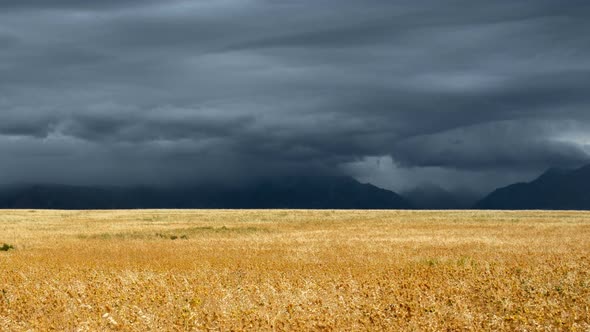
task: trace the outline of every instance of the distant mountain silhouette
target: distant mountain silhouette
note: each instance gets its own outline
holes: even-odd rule
[[[590,165],[574,170],[556,169],[554,168],[547,171],[534,181],[527,183],[518,183],[502,188],[496,190],[480,201],[475,206],[476,209],[511,209],[515,210],[530,209],[563,210],[590,210]]]
[[[246,209],[257,208],[316,209],[406,209],[411,208],[410,203],[396,193],[367,184],[362,184],[351,178],[345,177],[310,177],[300,176],[295,177],[267,178],[251,184],[231,189],[225,188],[214,188],[210,186],[200,186],[169,188],[143,187],[130,188],[118,187],[101,187],[54,185],[23,185],[0,189],[0,208],[53,209],[128,209],[151,208],[242,208]]]
[[[413,206],[419,209],[463,209],[471,207],[481,196],[479,196],[475,193],[469,192],[467,190],[459,191],[450,191],[434,184],[423,184],[412,189],[401,193]]]

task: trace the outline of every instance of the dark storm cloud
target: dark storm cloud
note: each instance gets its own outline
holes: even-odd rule
[[[413,165],[470,169],[487,168],[497,169],[532,168],[545,165],[559,165],[573,167],[588,162],[588,152],[582,145],[564,141],[547,139],[547,136],[559,134],[556,129],[546,128],[544,123],[516,121],[505,121],[459,128],[430,135],[424,135],[410,138],[400,141],[395,149],[399,162],[407,161]],[[567,130],[572,128],[564,127],[561,130]]]
[[[0,167],[1,181],[41,179],[52,181],[162,182],[221,178],[233,180],[256,175],[291,173],[346,173],[390,186],[471,177],[475,187],[486,178],[512,180],[517,176],[530,176],[550,166],[573,166],[589,162],[590,40],[584,32],[590,31],[590,4],[586,1],[363,1],[332,0],[276,1],[255,0],[141,1],[45,1],[0,1],[0,152],[12,158]],[[413,175],[413,181],[402,181],[399,174]]]
[[[136,5],[144,5],[154,1],[146,0],[111,0],[91,1],[69,0],[3,0],[0,6],[1,9],[6,10],[39,10],[48,9],[52,10],[59,9],[95,9],[119,7],[126,7]]]

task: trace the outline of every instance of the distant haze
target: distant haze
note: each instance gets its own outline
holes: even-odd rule
[[[438,1],[321,0],[281,1],[255,0],[87,1],[5,0],[0,3],[0,183],[39,182],[74,184],[182,184],[191,182],[236,183],[267,175],[348,175],[384,188],[403,191],[428,184],[452,191],[469,190],[482,193],[512,182],[532,179],[549,167],[576,167],[590,162],[590,2],[586,0],[554,1]]]

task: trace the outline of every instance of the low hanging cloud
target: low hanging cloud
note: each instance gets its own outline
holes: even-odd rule
[[[171,183],[193,181],[238,181],[256,176],[290,174],[348,174],[387,187],[409,187],[427,181],[451,187],[453,183],[479,188],[506,182],[532,176],[551,166],[572,167],[590,162],[587,133],[590,122],[590,43],[584,32],[590,30],[590,3],[581,0],[520,2],[508,1],[346,1],[327,0],[294,2],[257,0],[184,1],[61,1],[21,0],[0,2],[0,151],[8,160],[0,165],[0,183],[41,181],[79,183]],[[375,157],[392,161],[389,172],[370,166]]]
[[[573,167],[588,162],[588,151],[586,146],[580,141],[560,139],[563,132],[573,133],[583,131],[578,124],[570,122],[548,122],[532,120],[511,121],[495,122],[462,127],[450,130],[408,138],[399,142],[395,149],[397,160],[402,164],[461,169],[469,170],[480,169],[486,170],[493,169],[527,169],[552,165],[558,165]]]

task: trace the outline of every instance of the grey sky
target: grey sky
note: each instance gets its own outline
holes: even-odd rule
[[[0,2],[0,154],[5,157],[0,165],[0,182],[37,181],[80,183],[168,183],[206,180],[231,181],[267,174],[348,174],[387,188],[401,189],[425,182],[451,187],[464,186],[485,190],[519,179],[526,180],[550,166],[575,166],[590,162],[590,9],[589,1],[495,1],[203,0],[141,1],[9,0]]]

